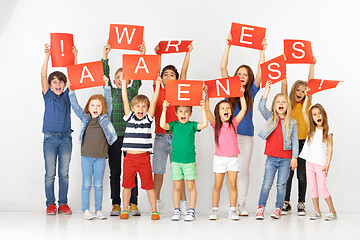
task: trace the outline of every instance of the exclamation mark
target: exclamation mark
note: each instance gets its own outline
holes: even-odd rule
[[[64,56],[64,47],[63,44],[64,46],[63,40],[60,40],[61,48],[61,56]]]
[[[324,81],[324,79],[321,79],[321,82],[319,87],[317,88],[320,90]]]

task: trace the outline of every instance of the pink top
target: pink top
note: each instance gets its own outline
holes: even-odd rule
[[[240,151],[238,147],[237,138],[237,134],[229,123],[226,122],[222,124],[222,125],[219,136],[219,145],[216,145],[215,155],[218,156],[227,156],[227,157],[231,156],[235,156],[240,154]],[[236,130],[238,124],[235,117],[234,119],[233,117],[232,122]],[[215,133],[215,128],[216,120],[212,125],[213,128]]]

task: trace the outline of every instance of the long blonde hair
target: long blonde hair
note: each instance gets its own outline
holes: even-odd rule
[[[298,87],[302,85],[304,85],[306,88],[308,85],[309,84],[305,81],[301,80],[297,80],[293,85],[291,89],[289,97],[291,104],[292,107],[295,107],[296,99],[295,101],[296,97],[296,92]],[[300,101],[304,103],[305,97]]]
[[[291,105],[289,97],[286,94],[280,93],[275,96],[273,101],[272,104],[272,113],[271,120],[268,124],[269,126],[272,122],[273,124],[270,128],[270,130],[275,129],[278,124],[278,119],[279,119],[278,115],[276,111],[275,104],[277,100],[277,98],[282,96],[283,97],[285,98],[288,104],[285,117],[285,127],[287,134],[288,137],[289,135],[290,126],[291,116]]]
[[[319,109],[320,112],[323,118],[323,126],[322,124],[323,130],[323,134],[322,141],[327,143],[329,128],[327,115],[325,110],[321,104],[317,103],[310,108],[309,113],[310,126],[308,134],[308,143],[312,143],[311,142],[316,130],[316,124],[313,119],[312,116],[312,110],[316,108]]]

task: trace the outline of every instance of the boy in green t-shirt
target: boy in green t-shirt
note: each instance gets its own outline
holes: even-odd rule
[[[190,203],[190,207],[184,219],[186,221],[191,221],[195,220],[195,213],[196,197],[197,197],[195,181],[197,179],[196,168],[195,133],[205,128],[208,124],[204,101],[202,100],[200,104],[202,112],[202,122],[188,121],[192,113],[192,106],[175,106],[175,113],[178,119],[179,120],[166,123],[166,111],[169,105],[169,103],[165,100],[163,104],[163,109],[160,120],[160,127],[168,132],[172,132],[173,136],[172,145],[171,177],[173,181],[173,198],[175,209],[172,218],[173,221],[179,221],[181,217],[180,205],[181,185],[181,180],[185,179],[189,193]]]

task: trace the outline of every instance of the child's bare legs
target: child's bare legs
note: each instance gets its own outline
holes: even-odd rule
[[[156,200],[160,199],[160,194],[163,182],[163,174],[154,174],[154,188],[156,195]],[[180,200],[186,201],[185,186],[184,180],[182,179],[183,180],[178,180],[182,182],[180,196]]]
[[[176,208],[180,208],[181,191],[183,183],[184,183],[184,182],[183,178],[182,180],[174,180],[173,183],[173,199],[174,207]]]
[[[238,172],[233,171],[229,171],[227,172],[229,185],[230,195],[230,207],[235,207],[236,205],[238,195],[237,186],[237,180]]]
[[[151,189],[147,190],[147,193],[148,197],[152,210],[152,212],[157,212],[156,199],[156,194],[154,189]]]
[[[190,197],[189,204],[189,208],[194,209],[195,209],[197,196],[195,181],[196,180],[186,180],[186,182],[189,194],[189,199]]]
[[[123,211],[129,211],[129,203],[131,196],[131,188],[124,188],[123,191]]]
[[[215,181],[212,196],[212,206],[214,207],[218,207],[219,205],[221,189],[222,189],[223,182],[225,175],[225,173],[215,173]]]
[[[329,198],[325,198],[325,200],[329,208],[329,211],[334,214],[336,215],[336,212],[334,208],[331,196],[327,197]]]
[[[319,198],[312,198],[312,201],[314,206],[315,212],[321,213],[319,206]]]

